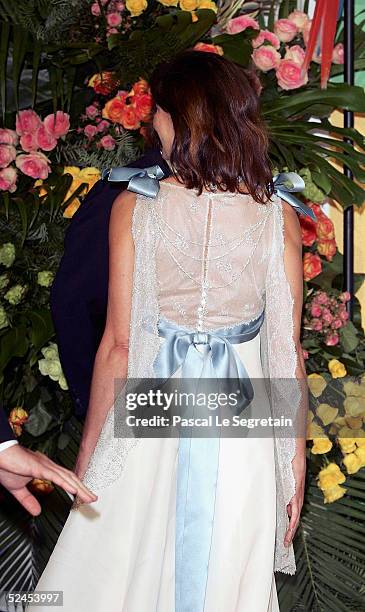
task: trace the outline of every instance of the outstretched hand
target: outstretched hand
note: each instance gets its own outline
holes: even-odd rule
[[[38,451],[32,451],[19,445],[14,445],[0,452],[0,482],[19,502],[28,512],[34,516],[40,515],[41,507],[37,499],[29,490],[26,485],[34,478],[49,480],[63,489],[67,492],[75,495],[84,502],[89,503],[97,500],[97,496],[88,489],[81,481],[74,472],[63,467],[55,463],[45,455]]]

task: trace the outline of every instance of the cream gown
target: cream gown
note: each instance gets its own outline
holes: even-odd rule
[[[112,437],[110,422],[104,429],[84,480],[99,496],[98,501],[71,511],[47,565],[36,587],[36,591],[63,591],[63,612],[175,612],[175,551],[177,467],[179,438],[144,438],[126,448],[123,442]],[[200,196],[185,187],[161,181],[159,194],[154,200],[138,194],[133,222],[133,233],[136,249],[131,345],[129,375],[144,371],[146,354],[152,355],[147,340],[138,346],[132,333],[137,319],[141,320],[138,299],[150,310],[143,318],[152,314],[153,306],[143,293],[146,285],[137,246],[148,233],[153,234],[156,246],[154,256],[157,287],[158,314],[175,323],[193,330],[210,330],[250,322],[261,313],[265,305],[265,282],[273,237],[273,204],[259,205],[247,195],[203,192]],[[277,485],[275,471],[275,442],[271,436],[257,438],[252,429],[246,437],[221,437],[213,524],[203,608],[195,609],[181,605],[180,612],[275,612],[279,610],[274,577],[274,559],[277,518]],[[232,345],[253,380],[263,379],[261,331],[252,340]],[[260,409],[270,413],[269,400],[262,380],[260,393],[256,394],[250,408],[254,414],[256,401],[261,401]],[[52,608],[38,604],[34,609],[41,612]],[[174,376],[182,376],[179,368]]]

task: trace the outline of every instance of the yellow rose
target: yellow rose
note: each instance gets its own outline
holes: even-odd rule
[[[35,180],[34,187],[40,187],[39,191],[38,193],[40,197],[41,197],[47,194],[46,188],[45,190],[43,186],[43,180],[41,179]]]
[[[349,428],[354,429],[360,429],[362,426],[363,421],[363,417],[352,417],[348,416],[350,417],[345,417],[346,424]]]
[[[316,438],[314,439],[314,443],[311,449],[312,454],[323,454],[328,452],[332,448],[332,444],[331,440],[327,437],[323,438]]]
[[[361,461],[359,457],[353,452],[348,454],[344,457],[343,462],[349,474],[353,474],[357,472],[360,469],[361,465]]]
[[[346,414],[353,417],[364,416],[365,414],[365,398],[361,397],[349,396],[344,400],[344,406]]]
[[[81,185],[85,183],[81,193],[78,195],[85,195],[100,178],[101,175],[99,169],[92,167],[88,167],[81,169],[77,167],[69,166],[64,167],[64,174],[70,174],[73,178],[71,185],[64,199],[65,203]],[[69,218],[71,218],[80,205],[80,200],[76,197],[65,210],[63,216]]]
[[[337,416],[338,414],[338,409],[330,406],[329,404],[322,403],[321,402],[316,409],[316,413],[317,415],[321,420],[325,426],[333,422]]]
[[[365,467],[365,446],[360,446],[362,447],[358,447],[354,452],[354,453],[358,458],[360,462],[360,467]]]
[[[337,417],[334,421],[334,424],[339,427],[346,427],[347,424],[346,421],[345,417],[339,416],[341,417]]]
[[[210,9],[217,13],[217,9],[216,3],[210,0],[198,0],[198,9]]]
[[[324,437],[325,436],[323,428],[320,425],[313,421],[312,421],[308,424],[307,433],[307,440],[313,440],[316,438]]]
[[[319,488],[322,490],[330,489],[330,488],[342,483],[345,482],[346,478],[344,474],[340,469],[337,463],[331,462],[325,467],[321,469],[318,475],[319,484]]]
[[[356,438],[356,445],[359,447],[365,447],[365,432],[362,429],[362,434],[364,434]]]
[[[347,396],[365,397],[365,385],[363,384],[358,384],[352,381],[347,381],[343,386],[344,391]]]
[[[198,8],[198,4],[197,0],[180,0],[180,9],[186,11],[193,11],[197,9]]]
[[[323,490],[324,496],[324,503],[332,503],[337,500],[343,497],[347,489],[338,485],[334,485],[336,486]]]
[[[328,364],[328,368],[332,376],[332,378],[337,378],[346,376],[347,372],[345,367],[341,362],[336,359],[331,359]]]
[[[192,23],[193,23],[199,20],[195,12],[196,11],[191,11],[191,17]]]
[[[327,383],[325,379],[321,375],[314,373],[310,374],[309,374],[307,378],[310,391],[314,397],[319,397],[323,392],[327,385]]]
[[[148,4],[147,5],[147,0],[126,0],[126,7],[133,17],[138,16],[147,8]]]
[[[347,427],[342,427],[338,433],[338,442],[340,446],[343,453],[349,453],[353,452],[356,448],[356,439],[354,436],[354,431]]]

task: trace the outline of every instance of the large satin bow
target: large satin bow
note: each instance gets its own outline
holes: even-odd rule
[[[245,407],[251,403],[254,395],[253,387],[246,369],[237,352],[233,349],[232,344],[240,343],[250,340],[256,336],[262,324],[264,317],[264,310],[256,319],[246,324],[240,324],[228,329],[221,329],[210,332],[189,331],[161,317],[158,324],[159,335],[165,338],[154,363],[154,369],[158,377],[167,380],[182,366],[182,378],[189,380],[196,378],[220,379],[222,386],[225,381],[234,379],[237,383],[240,394],[239,400],[235,406],[230,408],[235,415],[239,415]],[[197,349],[195,345],[202,345],[202,353]]]
[[[128,181],[127,190],[149,197],[156,197],[159,190],[159,179],[164,178],[164,172],[158,164],[144,168],[130,167],[118,167],[110,169],[106,169],[102,171],[102,178],[112,182],[121,182]]]
[[[286,201],[299,213],[309,216],[314,221],[318,220],[313,210],[308,206],[291,194],[297,192],[301,192],[305,187],[305,182],[299,174],[292,172],[284,172],[273,176],[274,191],[278,196]],[[288,181],[292,186],[288,186]]]

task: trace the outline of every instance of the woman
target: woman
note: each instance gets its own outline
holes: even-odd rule
[[[150,81],[155,107],[153,125],[173,174],[160,182],[151,198],[151,181],[138,181],[114,201],[109,228],[109,288],[106,327],[95,360],[89,406],[75,472],[99,497],[91,506],[76,502],[35,590],[63,591],[63,610],[89,612],[273,612],[279,610],[273,571],[295,572],[292,541],[302,507],[305,469],[305,443],[302,431],[307,403],[304,364],[299,337],[302,306],[302,263],[300,226],[294,209],[274,194],[266,130],[259,113],[259,82],[253,73],[216,54],[187,50],[156,69]],[[122,382],[127,378],[127,391],[152,378],[199,385],[194,390],[222,388],[237,391],[235,417],[291,417],[293,427],[269,434],[265,428],[229,427],[229,434],[210,427],[208,436],[192,426],[188,434],[170,427],[166,435],[162,426],[136,437],[125,416],[129,416]],[[181,411],[183,416],[210,416],[208,403]],[[232,418],[231,409],[219,409]]]

